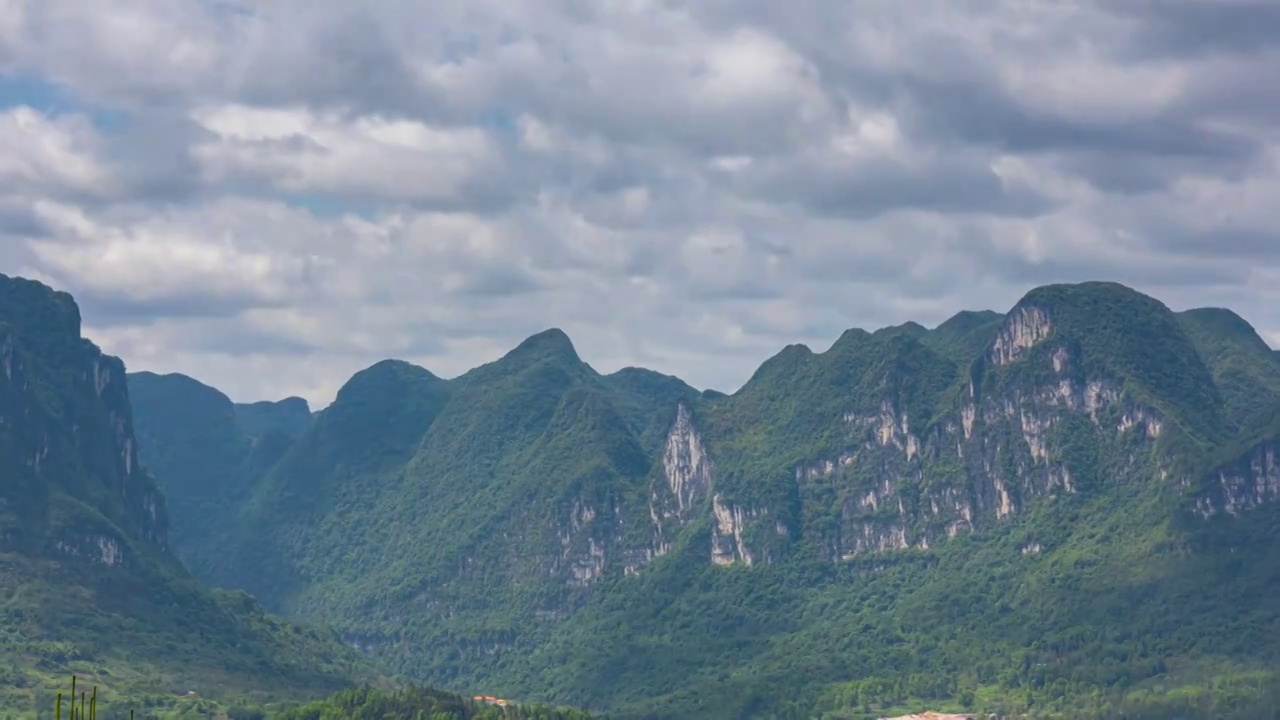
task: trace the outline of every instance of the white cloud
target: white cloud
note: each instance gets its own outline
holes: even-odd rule
[[[0,192],[28,199],[46,196],[61,196],[71,193],[95,195],[107,192],[109,173],[97,160],[99,139],[95,130],[85,118],[73,116],[52,119],[28,106],[18,106],[0,114]]]
[[[305,256],[292,255],[289,241],[277,234],[271,244],[253,240],[264,228],[253,221],[275,220],[265,227],[277,233],[301,222],[296,213],[244,203],[194,213],[155,215],[138,209],[117,217],[92,215],[74,206],[42,201],[36,205],[36,214],[47,225],[51,236],[29,244],[44,271],[92,295],[112,297],[129,304],[161,306],[170,302],[184,307],[184,313],[199,310],[195,305],[208,304],[205,310],[218,315],[221,302],[236,306],[279,303],[300,298],[295,289],[308,270]]]
[[[1265,45],[1278,29],[1248,4],[1232,5],[1230,21],[1208,23],[1190,4],[889,2],[885,0],[669,3],[623,0],[590,3],[277,1],[217,0],[0,0],[0,69],[59,86],[73,101],[52,115],[38,101],[0,111],[0,270],[38,275],[78,294],[92,335],[136,367],[189,372],[245,400],[301,393],[323,404],[352,371],[389,355],[413,360],[447,375],[492,359],[532,332],[562,326],[600,370],[639,363],[728,390],[788,341],[826,347],[845,327],[943,319],[957,309],[1007,308],[1033,284],[1100,278],[1127,281],[1178,307],[1215,303],[1235,307],[1275,341],[1280,327],[1276,141],[1280,140],[1279,55]]]
[[[1190,72],[1188,68],[1167,62],[1154,62],[1131,66],[1116,65],[1111,59],[1082,52],[1077,55],[1057,58],[1050,62],[1038,65],[1010,65],[1000,69],[1006,90],[1031,109],[1056,116],[1088,121],[1117,119],[1146,120],[1158,117],[1177,103],[1187,90]]]
[[[334,113],[316,114],[303,109],[264,109],[233,105],[196,110],[194,118],[217,138],[196,146],[194,152],[211,180],[218,183],[241,175],[262,178],[281,190],[293,193],[359,194],[392,200],[425,200],[457,197],[469,184],[482,181],[501,172],[497,149],[481,128],[435,128],[420,122],[368,116],[346,119]]]
[[[77,0],[9,0],[4,13],[11,38],[11,53],[16,70],[73,86],[82,94],[95,100],[114,101],[127,97],[133,102],[161,102],[206,83],[223,69],[227,43],[237,30],[234,16],[220,16],[212,4],[186,2],[182,0],[121,0],[117,2],[86,4]]]

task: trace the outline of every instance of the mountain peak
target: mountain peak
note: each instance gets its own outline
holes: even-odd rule
[[[742,387],[735,394],[741,393],[763,383],[767,383],[790,377],[797,373],[801,367],[808,363],[815,355],[807,345],[797,343],[786,346],[773,356],[765,360]]]
[[[1013,309],[1035,306],[1047,310],[1059,307],[1077,307],[1087,305],[1103,305],[1112,307],[1135,302],[1162,309],[1171,313],[1159,300],[1118,282],[1108,281],[1087,281],[1078,283],[1063,283],[1043,285],[1028,291]]]
[[[982,353],[984,349],[990,346],[1004,319],[1002,314],[990,310],[976,311],[965,310],[957,313],[934,328],[923,338],[926,343],[950,356],[955,361],[966,364]]]
[[[368,392],[379,393],[391,390],[395,388],[422,382],[440,381],[440,378],[424,368],[402,360],[389,359],[378,362],[371,366],[354,374],[339,390],[334,404]]]
[[[531,358],[559,358],[569,360],[576,363],[581,361],[571,340],[565,332],[558,328],[550,328],[533,335],[523,341],[507,354],[506,358],[526,357]]]
[[[1026,358],[1038,347],[1051,341],[1054,348],[1069,344],[1078,352],[1077,359],[1093,366],[1094,371],[1137,387],[1163,412],[1171,414],[1200,438],[1216,438],[1223,428],[1219,412],[1221,399],[1209,370],[1176,315],[1160,300],[1118,283],[1093,281],[1074,284],[1047,285],[1030,290],[1011,310],[989,350],[991,359],[1000,366]]]
[[[189,376],[179,373],[170,373],[162,374],[149,371],[139,371],[127,374],[131,395],[152,392],[168,395],[179,394],[188,399],[195,397],[210,398],[217,402],[231,406],[231,400],[218,389]]]
[[[262,436],[272,432],[279,432],[296,439],[309,425],[313,416],[309,404],[305,399],[298,397],[289,397],[279,401],[263,401],[235,405],[235,418],[246,432],[254,436]]]
[[[277,407],[287,408],[289,410],[309,414],[312,412],[308,401],[304,398],[296,396],[290,396],[278,401],[274,403]]]
[[[929,332],[925,327],[914,321],[908,321],[903,324],[883,327],[875,331],[872,336],[881,338],[903,336],[919,337]]]
[[[7,479],[0,489],[0,516],[13,513],[9,523],[0,517],[0,532],[0,546],[10,545],[35,551],[88,558],[113,566],[136,561],[135,543],[164,553],[167,529],[163,500],[150,474],[139,465],[124,362],[104,354],[80,334],[80,314],[73,297],[37,282],[0,275],[0,327],[4,328],[0,382],[0,475]]]
[[[242,403],[237,404],[243,407],[263,408],[270,407],[275,407],[286,408],[291,411],[301,411],[310,412],[310,407],[308,401],[302,397],[294,396],[290,396],[279,400],[265,400]]]
[[[1207,307],[1187,310],[1178,314],[1179,319],[1183,321],[1184,326],[1190,326],[1193,330],[1210,333],[1223,339],[1233,339],[1257,350],[1270,351],[1270,347],[1249,322],[1233,311],[1225,308]]]
[[[56,354],[54,348],[81,342],[81,317],[78,305],[70,294],[56,290],[38,281],[0,274],[0,322],[12,326],[24,339],[29,348],[38,355],[51,356]]]
[[[5,689],[0,691],[0,717],[21,713],[46,692],[23,691],[36,678],[80,672],[74,653],[33,655],[25,646],[36,638],[52,647],[128,647],[130,653],[103,653],[94,660],[99,677],[112,677],[105,713],[118,716],[128,698],[155,693],[179,666],[186,674],[180,686],[212,707],[267,690],[284,702],[304,690],[315,693],[358,680],[343,669],[363,662],[358,653],[334,639],[268,620],[244,593],[206,590],[194,583],[168,546],[170,489],[198,487],[204,461],[224,461],[235,440],[187,423],[193,408],[211,398],[214,413],[231,409],[223,394],[182,375],[126,374],[121,360],[103,354],[80,335],[80,314],[72,297],[36,282],[0,276],[0,558],[0,584],[6,591],[0,659]],[[196,473],[170,476],[164,492],[138,451],[144,444],[162,458],[191,451],[195,438],[213,451],[186,465]],[[147,405],[156,411],[137,425],[173,431],[162,438],[136,431],[132,384],[163,394]],[[208,524],[227,528],[235,522],[212,511],[231,505],[227,495],[205,486],[210,501],[197,508]],[[224,543],[207,542],[211,554],[225,558]],[[178,507],[192,507],[189,493],[176,500]]]
[[[607,381],[617,385],[640,388],[649,387],[678,387],[692,392],[693,388],[678,377],[641,367],[629,366],[620,369],[606,376]]]
[[[1138,337],[1150,334],[1181,347],[1188,344],[1172,311],[1160,301],[1126,286],[1112,282],[1091,281],[1073,284],[1054,284],[1037,287],[1025,294],[1006,315],[997,345],[1004,341],[1025,345],[1025,349],[1053,335],[1061,339],[1090,340],[1090,344],[1101,347],[1109,343],[1120,343],[1117,347],[1134,343]],[[1007,333],[1020,333],[1022,337],[1015,341]],[[1013,356],[1019,355],[1020,351],[1013,347]]]
[[[872,334],[860,328],[851,328],[842,332],[841,334],[828,350],[827,354],[837,350],[853,346],[871,337]]]
[[[962,334],[1004,318],[1000,313],[989,310],[974,311],[970,310],[964,310],[957,313],[934,328],[935,332],[941,331],[957,334]]]

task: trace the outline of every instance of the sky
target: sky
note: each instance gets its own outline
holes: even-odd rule
[[[1280,75],[1280,3],[1271,0],[702,0],[696,3],[654,0],[0,0],[0,272],[39,279],[77,296],[88,336],[136,370],[188,373],[242,401],[302,396],[321,408],[353,372],[393,356],[449,377],[496,358],[533,333],[559,326],[597,371],[637,365],[680,376],[696,386],[732,391],[765,359],[792,342],[824,350],[849,326],[869,329],[914,320],[931,327],[962,309],[1006,310],[1035,285],[1096,279],[1122,281],[1179,309],[1216,304],[1237,310],[1275,347],[1280,343]]]

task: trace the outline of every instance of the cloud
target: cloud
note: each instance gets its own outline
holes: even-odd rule
[[[16,107],[0,115],[0,193],[28,198],[43,197],[49,195],[96,195],[106,191],[107,170],[96,161],[99,139],[91,124],[81,117],[50,118],[29,107]]]
[[[1268,0],[1207,0],[1195,3],[1117,3],[1115,10],[1135,20],[1137,32],[1132,50],[1133,55],[1180,58],[1208,55],[1252,55],[1274,49],[1273,40],[1280,27],[1280,8]]]
[[[233,105],[196,110],[194,119],[214,137],[196,145],[193,152],[208,182],[215,185],[240,178],[257,179],[285,193],[370,197],[393,201],[434,201],[455,199],[469,187],[495,183],[502,175],[499,152],[487,134],[479,128],[437,128],[418,122],[369,116],[346,119],[331,114],[321,115],[304,110],[266,109]]]
[[[648,0],[383,2],[203,0],[0,0],[0,73],[22,80],[0,85],[0,270],[38,276],[78,295],[92,336],[136,368],[189,372],[245,400],[300,394],[322,405],[352,371],[393,355],[449,375],[494,358],[534,331],[557,325],[570,333],[585,358],[603,371],[637,363],[730,391],[786,342],[825,348],[846,327],[941,321],[959,309],[1006,309],[1034,284],[1101,278],[1131,283],[1176,307],[1215,304],[1237,308],[1268,338],[1280,337],[1280,219],[1273,200],[1280,188],[1280,51],[1267,42],[1280,22],[1274,3],[1254,0],[1185,3],[835,0],[663,2]]]
[[[79,294],[109,313],[145,317],[152,314],[216,316],[231,314],[250,307],[276,305],[298,297],[299,284],[306,279],[309,268],[307,256],[291,255],[281,239],[279,244],[265,244],[252,238],[260,229],[251,225],[255,208],[248,206],[237,207],[238,213],[202,213],[194,218],[152,217],[140,209],[110,217],[99,217],[66,205],[44,202],[37,205],[36,214],[50,231],[50,236],[32,241],[30,249],[43,271],[77,288]],[[287,224],[278,215],[271,229],[278,232]]]

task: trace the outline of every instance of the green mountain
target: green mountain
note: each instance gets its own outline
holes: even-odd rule
[[[1223,394],[1225,418],[1228,428],[1238,432],[1266,424],[1280,405],[1280,351],[1272,350],[1246,321],[1230,310],[1215,308],[1189,310],[1178,315],[1180,323],[1197,348]]]
[[[287,437],[296,439],[312,422],[312,413],[305,399],[295,397],[276,402],[259,402],[235,405],[235,417],[245,433],[252,437],[257,437],[272,433],[279,433]]]
[[[126,376],[136,420],[136,434],[142,453],[142,461],[162,482],[172,523],[183,530],[173,535],[174,554],[200,579],[214,578],[226,549],[234,540],[235,529],[226,523],[226,508],[245,505],[257,481],[279,462],[311,421],[311,412],[303,399],[237,405],[219,391],[182,375],[157,375],[146,371]]]
[[[848,330],[825,353],[790,345],[768,361],[733,395],[697,391],[675,378],[634,368],[603,376],[581,361],[565,334],[554,329],[532,337],[502,358],[449,381],[400,361],[381,363],[355,376],[268,471],[240,474],[248,499],[214,508],[225,540],[218,565],[201,579],[254,592],[271,609],[335,626],[345,640],[411,676],[434,683],[608,711],[621,718],[870,718],[924,708],[1018,712],[1047,717],[1256,717],[1273,704],[1280,651],[1280,587],[1277,357],[1240,318],[1217,310],[1174,314],[1159,301],[1113,283],[1037,287],[1005,314],[964,311],[932,331],[914,323],[872,332]],[[171,455],[181,467],[204,455],[143,442],[143,458]],[[174,535],[198,544],[214,537],[174,519]],[[216,438],[211,417],[191,420],[197,437]]]
[[[53,708],[53,693],[72,672],[98,687],[105,700],[132,698],[144,704],[146,718],[210,702],[271,701],[310,697],[340,688],[368,673],[367,662],[330,633],[304,628],[265,614],[255,600],[241,591],[211,592],[201,589],[171,553],[165,496],[140,460],[123,364],[81,337],[79,311],[71,297],[34,282],[0,276],[0,716],[25,717],[36,708]],[[189,446],[177,445],[170,452],[183,454]]]

